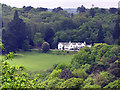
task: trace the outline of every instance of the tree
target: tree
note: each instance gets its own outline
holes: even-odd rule
[[[86,10],[85,8],[82,4],[82,6],[77,8],[77,12],[79,13],[87,11]]]
[[[64,10],[60,7],[56,7],[58,8],[55,8],[51,11],[55,12],[58,12]]]
[[[8,25],[8,30],[6,32],[6,36],[4,41],[5,43],[4,42],[5,46],[5,50],[6,48],[7,52],[12,51],[17,51],[18,49],[22,49],[22,46],[24,42],[25,39],[26,41],[27,36],[26,29],[27,31],[26,25],[23,21],[23,20],[19,18],[18,11],[16,10],[14,14],[14,18],[13,19]]]
[[[33,41],[36,47],[40,47],[44,41],[43,37],[42,39],[42,34],[40,33],[36,33],[34,36],[34,37]]]
[[[45,52],[49,51],[50,47],[50,46],[48,42],[44,42],[42,45],[42,48],[43,52],[47,53]]]
[[[49,29],[46,29],[44,37],[44,40],[50,44],[50,48],[52,48],[53,39],[54,35],[54,31],[52,29],[48,28]]]
[[[116,21],[116,22],[113,33],[112,34],[114,41],[118,39],[120,34],[119,21]]]
[[[104,39],[103,41],[104,37],[104,34],[102,29],[102,25],[100,25],[97,37],[97,42],[100,43],[104,43]]]
[[[37,8],[36,11],[47,11],[49,9],[41,7],[39,8]]]
[[[109,11],[110,13],[114,14],[118,11],[117,8],[110,8]]]
[[[92,19],[95,15],[95,13],[94,8],[91,8],[89,13],[90,15],[91,17],[92,15]]]

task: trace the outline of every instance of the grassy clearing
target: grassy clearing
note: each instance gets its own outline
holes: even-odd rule
[[[69,63],[70,62],[73,55],[56,55],[50,54],[40,53],[33,51],[31,52],[23,52],[15,57],[11,62],[10,60],[10,64],[13,65],[20,65],[21,64],[25,66],[25,68],[29,71],[33,71],[31,72],[36,71],[44,71],[52,67],[53,64],[62,63]]]

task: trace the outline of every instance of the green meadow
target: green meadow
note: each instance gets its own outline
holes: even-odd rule
[[[31,51],[33,52],[23,52],[14,57],[12,61],[8,61],[10,62],[10,65],[18,65],[22,64],[26,69],[26,70],[34,72],[35,71],[46,71],[46,70],[51,68],[54,64],[61,63],[69,63],[71,60],[73,56],[74,55],[57,55],[56,53],[56,55],[44,53],[35,52]]]

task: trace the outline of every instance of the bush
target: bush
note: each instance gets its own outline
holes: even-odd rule
[[[90,73],[90,71],[91,65],[89,64],[84,64],[86,65],[82,65],[80,68],[85,71],[85,72]]]
[[[61,63],[57,65],[55,69],[62,69],[63,70],[67,67],[65,63]]]
[[[77,78],[79,78],[86,79],[88,75],[84,70],[80,69],[76,69],[71,73]]]
[[[114,81],[115,78],[116,77],[111,74],[107,72],[103,71],[101,72],[95,76],[95,82],[96,84],[101,86],[102,87],[106,86],[106,85],[112,81]]]
[[[56,77],[60,77],[59,76],[62,70],[61,69],[55,70],[55,68],[49,76],[49,79]]]
[[[65,80],[64,79],[60,79],[57,77],[54,78],[49,80],[50,79],[48,79],[42,83],[40,84],[40,88],[59,88],[61,85]]]
[[[93,84],[95,85],[86,85],[82,88],[100,88],[102,87],[99,85]],[[93,89],[91,89],[91,90],[92,90]]]
[[[102,88],[120,88],[120,80],[115,80],[114,82],[110,82],[109,84]]]
[[[24,72],[24,66],[20,65],[21,66],[16,65],[16,66],[13,65],[12,67],[7,60],[9,60],[13,58],[14,56],[14,54],[10,52],[10,53],[2,58],[2,76],[0,76],[0,78],[2,85],[0,85],[1,89],[8,88],[13,88],[11,89],[16,88],[39,88],[39,86],[38,81],[37,83],[39,77],[42,77],[39,75],[35,76],[34,78],[30,78],[28,75],[28,73]]]
[[[92,53],[91,55],[91,51],[92,49],[88,47],[85,47],[83,48],[76,54],[74,56],[72,59],[72,60],[71,64],[76,67],[75,63],[76,64],[77,63],[82,65],[87,64],[91,64],[95,62],[95,57]]]
[[[69,79],[73,76],[70,70],[63,70],[60,75],[59,78],[62,79],[66,79],[64,80]]]
[[[82,85],[82,88],[101,88],[101,86],[100,85],[96,85],[95,81],[96,80],[90,77],[89,77],[86,79],[85,80]]]
[[[83,79],[77,78],[71,78],[67,80],[63,83],[62,83],[60,87],[63,88],[81,88],[81,84],[83,83]]]
[[[50,47],[50,46],[48,42],[44,42],[42,45],[42,49],[44,53],[45,51],[45,53],[49,51]]]

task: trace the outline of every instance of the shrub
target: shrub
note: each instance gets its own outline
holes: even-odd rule
[[[50,47],[49,43],[45,42],[42,44],[42,48],[43,52],[45,52],[49,51]]]
[[[51,79],[50,80],[48,79],[42,83],[40,84],[40,88],[59,88],[61,85],[65,80],[64,79],[60,79],[57,77]]]
[[[100,85],[96,85],[95,80],[94,78],[89,77],[86,79],[85,80],[82,85],[82,88],[101,88],[101,86]]]
[[[88,75],[84,70],[80,69],[74,69],[76,70],[72,71],[72,73],[75,77],[79,78],[86,79]]]
[[[70,70],[63,70],[60,75],[59,78],[62,79],[66,79],[64,80],[71,78],[73,76]]]
[[[82,65],[80,68],[85,71],[85,72],[90,73],[90,71],[91,65],[89,64],[84,64],[86,65]]]
[[[82,88],[100,88],[102,87],[99,85],[93,84],[95,85],[86,85]],[[91,89],[91,90],[92,90],[93,89]]]
[[[62,69],[63,70],[67,67],[65,63],[61,63],[57,65],[55,69]]]
[[[81,84],[83,83],[83,79],[77,78],[71,78],[67,80],[63,83],[62,83],[60,87],[63,88],[81,88]]]
[[[85,80],[82,85],[82,87],[84,87],[90,85],[94,85],[95,83],[94,79],[90,77],[89,77],[86,79]]]
[[[103,71],[101,72],[95,76],[95,82],[96,84],[101,86],[102,87],[106,86],[106,85],[112,81],[114,81],[115,78],[116,77],[111,74],[107,72]]]
[[[2,85],[0,85],[3,89],[6,88],[39,88],[39,86],[38,82],[37,82],[39,77],[40,77],[42,76],[38,75],[34,78],[30,78],[28,75],[28,73],[25,73],[24,70],[24,66],[20,65],[21,66],[16,65],[16,66],[13,65],[12,67],[7,60],[9,60],[13,58],[14,56],[14,54],[13,53],[9,53],[9,54],[3,57],[2,60],[2,76],[0,76],[0,80],[2,81]]]
[[[54,69],[51,74],[50,74],[48,79],[54,78],[55,77],[59,77],[59,75],[60,75],[62,70],[60,69],[56,70]]]
[[[120,80],[115,80],[114,82],[110,82],[109,84],[102,88],[120,88]]]
[[[75,65],[74,64],[78,63],[79,64],[83,65],[86,64],[90,64],[94,63],[95,59],[95,57],[92,53],[91,55],[91,48],[87,47],[82,48],[77,54],[76,53],[72,59],[71,65],[72,64],[74,67]]]

